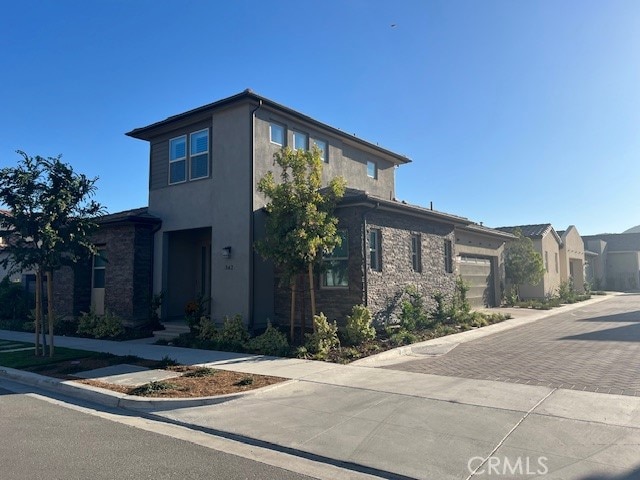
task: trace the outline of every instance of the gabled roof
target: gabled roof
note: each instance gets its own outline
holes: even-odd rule
[[[544,224],[521,225],[517,226],[498,227],[497,230],[514,234],[516,230],[520,230],[523,236],[530,238],[541,238],[550,233],[554,236],[559,244],[563,246],[563,242],[559,234],[555,231],[550,223],[546,223]]]
[[[186,119],[191,116],[197,116],[243,101],[249,100],[282,112],[303,121],[314,125],[346,140],[364,146],[377,152],[397,164],[404,164],[412,161],[407,157],[383,148],[378,145],[348,134],[341,130],[318,121],[297,111],[254,93],[249,88],[240,93],[217,101],[167,118],[144,127],[136,128],[126,133],[127,136],[148,141],[165,128]]]

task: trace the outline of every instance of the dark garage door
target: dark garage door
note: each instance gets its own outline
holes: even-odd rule
[[[473,307],[494,306],[494,288],[492,262],[490,258],[467,255],[460,255],[458,259],[459,272],[462,278],[470,288],[467,294],[467,298]]]

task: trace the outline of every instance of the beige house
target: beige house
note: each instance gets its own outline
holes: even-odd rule
[[[585,274],[585,254],[584,243],[575,226],[571,225],[564,231],[557,232],[562,240],[562,246],[560,250],[560,271],[561,281],[566,282],[573,281],[574,290],[578,292],[584,292]]]
[[[583,237],[584,244],[589,258],[589,263],[587,267],[587,280],[594,289],[603,289],[621,291],[637,291],[640,286],[640,233],[624,233],[620,234],[605,234]]]
[[[551,224],[546,224],[524,225],[519,226],[501,227],[497,230],[513,233],[519,229],[523,236],[530,238],[532,240],[535,250],[542,255],[545,271],[543,278],[537,285],[526,284],[521,286],[520,291],[521,298],[526,299],[541,299],[553,296],[557,293],[558,289],[562,280],[561,269],[561,253],[563,245],[563,241]]]

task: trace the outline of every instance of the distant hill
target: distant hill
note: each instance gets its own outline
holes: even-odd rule
[[[640,233],[640,225],[633,227],[623,232],[624,233]]]

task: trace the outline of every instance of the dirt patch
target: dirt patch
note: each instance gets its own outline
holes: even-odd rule
[[[205,397],[249,391],[282,382],[287,380],[279,377],[266,376],[219,370],[209,369],[205,373],[201,367],[171,367],[170,370],[184,372],[183,376],[151,384],[141,387],[129,387],[111,384],[94,380],[75,380],[79,383],[106,389],[130,395],[158,398],[186,398]]]

